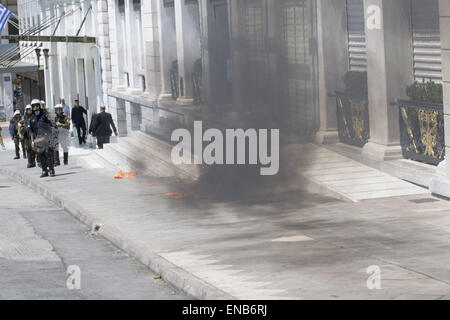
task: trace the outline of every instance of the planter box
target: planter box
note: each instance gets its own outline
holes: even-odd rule
[[[445,159],[445,146],[444,123],[443,104],[417,101],[401,100],[397,100],[397,106],[399,110],[400,136],[402,150],[404,158],[418,161],[433,165],[437,165]]]
[[[335,94],[337,105],[337,114],[339,138],[342,143],[362,147],[367,143],[370,137],[370,128],[368,104],[368,97],[350,93],[336,92]]]

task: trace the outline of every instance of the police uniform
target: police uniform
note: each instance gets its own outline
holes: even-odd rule
[[[36,167],[36,155],[32,147],[31,143],[32,139],[31,134],[31,119],[33,115],[33,114],[29,115],[27,112],[28,109],[31,109],[31,105],[28,105],[25,110],[25,114],[22,118],[20,122],[21,126],[20,133],[19,135],[21,140],[22,140],[25,147],[25,149],[27,153],[28,163],[27,168],[31,168]]]
[[[17,117],[18,114],[20,116],[20,112],[16,111],[16,112],[10,121],[10,133],[14,142],[15,146],[15,151],[16,155],[15,160],[20,159],[20,144],[22,144],[23,157],[26,159],[26,152],[24,142],[20,140],[19,129],[20,131],[19,125],[21,118],[21,117]]]
[[[34,143],[35,149],[39,157],[40,157],[42,170],[41,178],[55,175],[54,166],[54,158],[55,142],[52,136],[55,125],[51,116],[47,111],[41,109],[41,112],[38,116],[34,115],[31,120],[31,129],[36,138],[34,139]]]
[[[55,123],[58,129],[58,141],[61,146],[63,150],[64,156],[64,165],[68,165],[69,139],[70,121],[69,117],[64,114],[65,113],[60,113],[56,112],[55,121]],[[59,164],[59,147],[55,152],[58,160],[57,161]],[[59,109],[63,110],[62,107],[56,106],[55,110]]]

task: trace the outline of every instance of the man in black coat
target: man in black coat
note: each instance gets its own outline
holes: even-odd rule
[[[100,112],[95,118],[93,122],[91,131],[90,133],[97,138],[98,149],[103,149],[103,145],[109,143],[112,132],[117,136],[118,134],[116,127],[112,118],[112,115],[106,112],[106,106],[100,106]],[[114,130],[111,130],[111,126],[112,128]]]
[[[79,141],[80,146],[81,145],[86,142],[86,123],[83,115],[86,114],[87,116],[87,112],[85,108],[79,105],[79,100],[75,100],[74,105],[74,106],[71,113],[72,117],[72,122],[73,124],[76,128]],[[81,133],[82,130],[82,135]]]

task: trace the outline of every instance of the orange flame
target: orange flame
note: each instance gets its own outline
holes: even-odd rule
[[[123,171],[119,171],[114,177],[114,179],[125,179],[132,178],[136,176],[136,172],[124,173]]]

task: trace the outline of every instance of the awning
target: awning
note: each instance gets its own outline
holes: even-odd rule
[[[0,74],[7,73],[30,73],[37,72],[39,69],[37,65],[28,63],[21,61],[10,68],[0,67]]]

